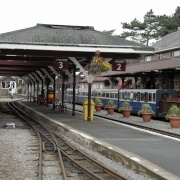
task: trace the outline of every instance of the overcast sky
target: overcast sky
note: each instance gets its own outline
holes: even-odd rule
[[[0,15],[1,19],[0,26],[0,33],[3,33],[21,29],[35,26],[37,23],[48,24],[69,25],[73,25],[94,26],[95,29],[100,31],[116,29],[115,35],[122,33],[122,29],[121,22],[125,22],[129,23],[135,18],[142,22],[145,14],[151,9],[153,10],[155,15],[172,15],[180,4],[180,0],[1,0],[0,8]]]

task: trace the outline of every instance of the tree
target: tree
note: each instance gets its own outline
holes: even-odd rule
[[[154,13],[152,9],[145,14],[143,22],[138,21],[136,18],[132,21],[129,23],[121,23],[124,30],[125,28],[125,31],[119,36],[123,38],[128,38],[139,43],[149,45],[150,41],[153,40],[158,40],[162,37],[173,32],[177,31],[180,26],[180,7],[177,7],[174,14],[170,16],[164,15],[157,15],[159,16],[154,15]]]
[[[102,32],[106,33],[110,35],[114,35],[113,34],[115,31],[115,29],[111,30],[107,30],[109,31],[105,30]]]
[[[104,81],[104,86],[108,87],[109,86],[111,85],[113,90],[113,87],[118,85],[119,82],[116,78],[112,77],[108,77],[110,78]]]
[[[143,44],[149,45],[149,41],[152,39],[153,39],[157,38],[158,26],[157,18],[154,14],[153,10],[151,9],[150,11],[145,14],[144,18],[144,22],[141,22],[136,19],[136,18],[131,22],[129,24],[127,23],[121,23],[123,27],[123,29],[127,29],[129,31],[124,31],[120,36],[123,38],[128,38],[128,37],[137,42]]]

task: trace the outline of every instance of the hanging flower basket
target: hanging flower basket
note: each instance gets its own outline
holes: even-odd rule
[[[89,73],[98,76],[96,75],[100,75],[102,73],[107,71],[111,69],[111,64],[109,62],[105,62],[105,58],[96,56],[94,56],[92,61],[90,65]]]

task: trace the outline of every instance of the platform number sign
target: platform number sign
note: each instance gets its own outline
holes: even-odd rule
[[[67,70],[68,68],[68,61],[54,61],[53,66],[55,70]]]
[[[126,63],[123,61],[113,61],[112,64],[112,71],[126,71]]]

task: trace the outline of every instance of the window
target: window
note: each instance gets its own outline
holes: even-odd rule
[[[9,89],[10,87],[10,82],[2,81],[1,84],[1,88],[4,89]]]
[[[137,96],[136,100],[139,101],[140,101],[140,92],[137,92],[137,94],[136,98]]]
[[[140,96],[140,101],[144,101],[144,93],[141,93]]]
[[[145,58],[145,62],[151,61],[151,56],[146,56]]]
[[[173,57],[179,57],[180,55],[180,50],[176,51],[173,52]]]
[[[148,98],[149,100],[148,96],[148,92],[145,92],[144,95],[144,101],[147,102],[148,102]]]
[[[137,93],[135,91],[133,94],[133,99],[136,100],[137,100]]]
[[[111,92],[110,94],[110,98],[114,98],[114,93]]]
[[[106,97],[109,97],[109,92],[107,92],[106,95]]]

